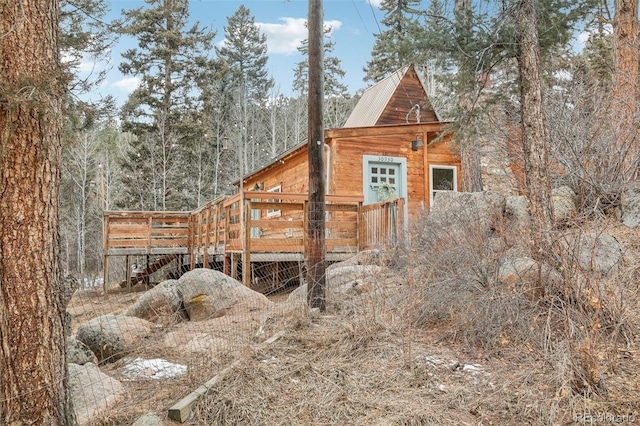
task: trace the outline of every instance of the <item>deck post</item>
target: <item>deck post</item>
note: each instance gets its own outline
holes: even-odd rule
[[[356,246],[358,252],[362,251],[364,246],[363,241],[363,237],[364,233],[363,230],[364,226],[363,215],[363,203],[359,201],[357,206],[356,231]]]
[[[108,264],[109,242],[109,225],[110,215],[103,213],[103,254],[104,258],[103,265],[103,291],[106,296],[108,289]]]
[[[238,276],[237,275],[238,264],[237,253],[231,253],[231,273],[230,275],[232,278],[237,280]]]
[[[250,255],[251,247],[251,213],[250,215],[251,207],[251,200],[247,200],[244,206],[244,217],[246,222],[244,229],[244,243],[242,249],[242,282],[246,287],[251,287],[251,272],[250,263],[251,253]]]
[[[131,293],[131,257],[130,255],[126,255],[126,280],[127,292]]]
[[[190,271],[195,270],[196,255],[197,251],[196,236],[195,226],[196,227],[194,216],[191,214],[188,221],[190,230],[189,232],[190,238],[189,237],[190,247],[189,251],[190,255]]]
[[[108,267],[109,259],[108,252],[105,251],[104,257],[103,272],[103,291],[106,296],[108,293],[108,280],[109,274]]]
[[[148,273],[145,276],[143,281],[146,288],[148,288],[150,284],[150,274],[151,276],[149,265],[150,267],[150,256],[148,253],[146,256],[146,265],[145,269],[146,269]]]
[[[210,206],[207,205],[206,210],[205,221],[206,219],[205,234],[203,248],[203,268],[210,268],[209,261],[209,255],[208,251],[210,243],[210,223],[211,215]]]

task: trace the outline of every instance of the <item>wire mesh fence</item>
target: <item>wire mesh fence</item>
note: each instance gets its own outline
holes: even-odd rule
[[[598,409],[617,414],[638,412],[636,391],[620,380],[632,381],[638,366],[628,355],[624,374],[607,375],[607,367],[620,362],[620,349],[630,347],[637,324],[629,312],[637,305],[637,257],[621,261],[605,274],[580,266],[575,253],[598,253],[586,235],[603,235],[604,230],[575,224],[576,239],[558,232],[558,258],[562,274],[527,257],[528,237],[515,203],[493,195],[455,195],[428,214],[388,233],[387,243],[327,260],[325,312],[308,309],[304,254],[298,256],[299,242],[277,246],[284,254],[278,261],[257,250],[246,257],[241,250],[227,253],[160,254],[112,256],[107,290],[87,288],[76,291],[68,305],[71,345],[77,345],[69,375],[76,391],[76,411],[83,424],[110,425],[132,424],[145,416],[161,424],[428,424],[441,425],[479,423],[510,424],[558,424]],[[534,268],[544,272],[545,294],[536,293]],[[618,238],[630,247],[634,237],[615,228]],[[252,240],[261,238],[249,229],[243,235]],[[133,283],[139,271],[145,278]]]

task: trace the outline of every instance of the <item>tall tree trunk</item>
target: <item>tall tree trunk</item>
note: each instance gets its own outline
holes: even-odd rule
[[[66,425],[75,424],[68,387],[64,324],[65,299],[60,274],[59,243],[59,169],[61,161],[61,98],[64,88],[64,76],[60,68],[58,48],[58,0],[0,0],[0,287],[0,423],[7,425]]]
[[[548,136],[543,109],[543,92],[541,74],[539,41],[538,40],[536,9],[538,4],[537,0],[520,0],[518,12],[518,17],[520,24],[518,65],[520,74],[521,100],[522,141],[524,158],[524,168],[526,188],[529,206],[534,226],[534,256],[541,258],[548,248],[546,233],[551,227],[553,222],[553,214],[551,206],[551,190],[548,166],[548,154],[547,150]]]
[[[614,35],[614,76],[615,80],[611,113],[613,129],[616,135],[614,161],[619,161],[618,165],[623,181],[627,181],[637,177],[637,166],[640,159],[639,146],[636,135],[639,88],[639,79],[638,6],[638,0],[615,0]]]
[[[463,172],[462,189],[466,192],[481,192],[483,188],[481,161],[481,152],[478,141],[474,138],[464,137],[465,134],[469,134],[469,127],[475,125],[473,116],[473,98],[475,94],[477,81],[475,72],[476,64],[471,63],[466,55],[461,53],[458,57],[458,78],[461,91],[459,95],[459,105],[464,118],[461,122],[463,127],[458,133],[461,137],[459,141],[462,168]],[[459,44],[464,47],[471,43],[472,31],[470,18],[471,10],[471,0],[456,0],[454,12],[458,31]]]
[[[462,190],[465,192],[479,192],[483,191],[482,171],[481,162],[481,153],[478,141],[465,141],[461,143],[461,165],[463,173],[462,180]]]

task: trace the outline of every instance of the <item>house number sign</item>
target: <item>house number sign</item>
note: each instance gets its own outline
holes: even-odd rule
[[[398,162],[394,157],[386,156],[378,156],[378,162],[384,162],[391,163]]]

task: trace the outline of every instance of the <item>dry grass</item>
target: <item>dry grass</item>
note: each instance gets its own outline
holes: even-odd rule
[[[94,423],[99,426],[130,424],[149,410],[159,414],[167,425],[166,412],[173,404],[239,358],[239,363],[211,393],[196,403],[189,425],[214,424],[278,425],[301,424],[328,425],[549,425],[572,424],[584,413],[640,417],[640,359],[638,349],[640,253],[637,233],[611,221],[574,225],[604,228],[626,247],[624,262],[607,278],[581,271],[558,252],[563,265],[563,285],[547,292],[542,299],[532,299],[524,289],[500,284],[495,277],[501,257],[512,252],[513,234],[505,238],[503,228],[465,219],[468,229],[453,230],[427,222],[423,230],[414,231],[412,248],[379,278],[375,288],[363,294],[350,293],[331,298],[323,315],[311,313],[276,296],[276,306],[267,312],[245,311],[199,323],[180,322],[158,327],[131,357],[162,358],[189,366],[188,374],[175,379],[123,381],[130,396],[108,415]],[[188,352],[182,344],[167,345],[166,336],[173,332],[185,337],[192,333],[204,333],[222,339],[225,344],[205,352]],[[129,294],[111,295],[112,309],[121,310],[133,301]],[[121,380],[125,360],[103,366],[103,371]],[[109,311],[97,300],[74,298],[79,307],[96,307],[95,313]],[[286,335],[269,346],[260,346],[264,340],[283,329]],[[90,315],[81,310],[77,319],[87,320]]]

